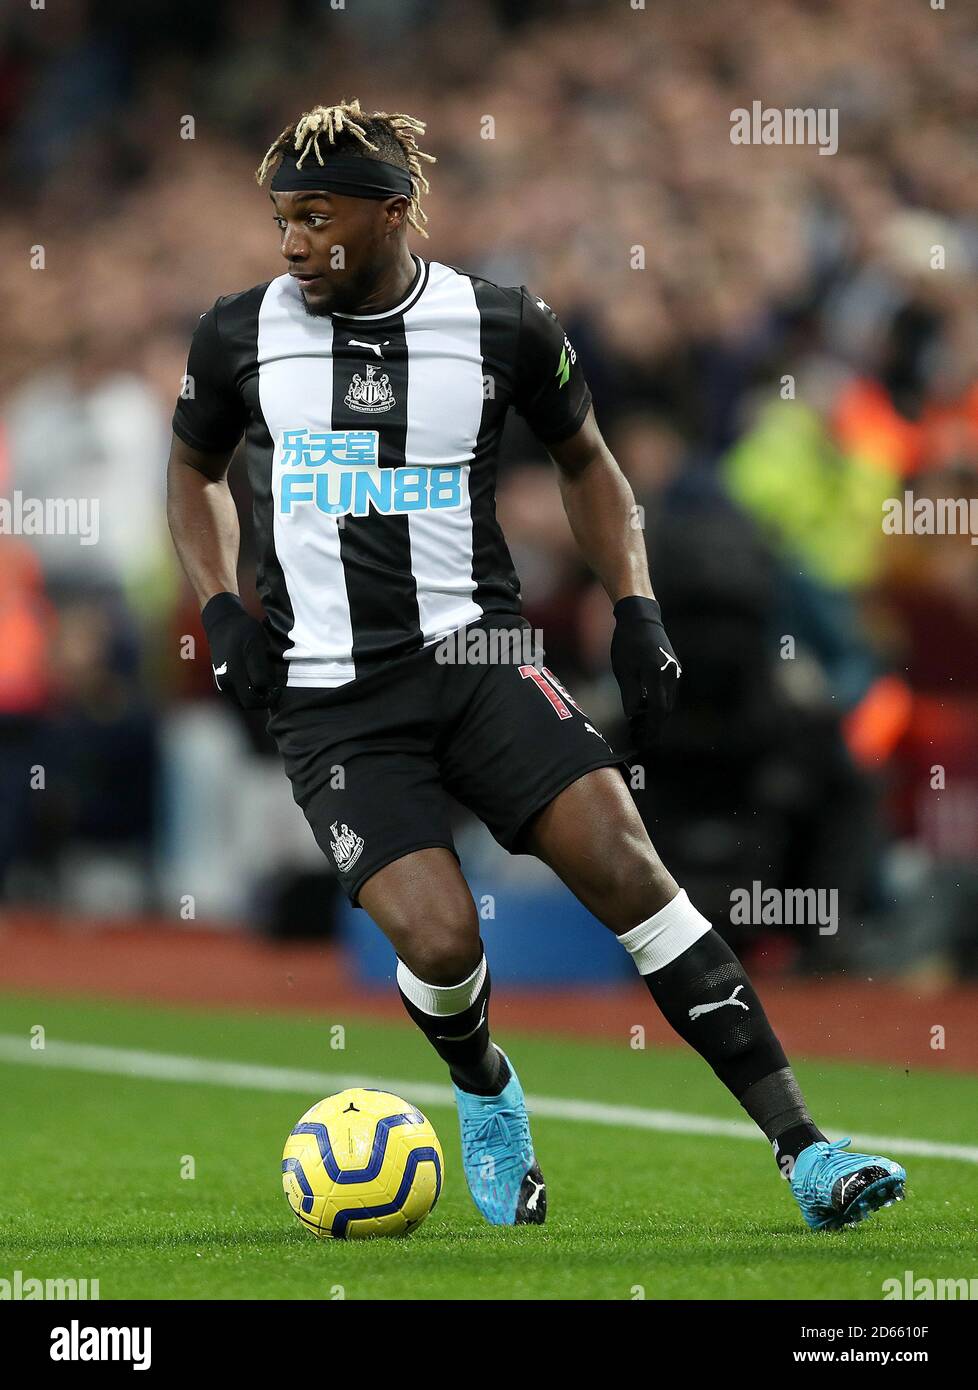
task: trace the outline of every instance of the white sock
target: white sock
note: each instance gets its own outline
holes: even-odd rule
[[[676,897],[651,917],[617,938],[632,956],[640,975],[644,976],[659,971],[678,957],[703,935],[712,930],[712,925],[690,902],[685,890],[680,890]]]
[[[412,1004],[423,1012],[436,1017],[443,1017],[461,1013],[475,1001],[483,985],[487,969],[486,957],[484,953],[478,965],[469,977],[457,984],[445,986],[432,985],[420,980],[399,958],[396,973],[397,982],[404,995]]]

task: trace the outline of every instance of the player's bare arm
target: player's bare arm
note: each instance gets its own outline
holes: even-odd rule
[[[238,596],[237,565],[240,540],[239,517],[226,479],[233,451],[206,452],[194,448],[174,433],[167,471],[167,518],[176,551],[201,608],[212,656],[212,667],[218,688],[230,694],[244,708],[266,707],[278,692],[266,634],[261,624],[246,611]]]
[[[176,551],[200,607],[221,592],[238,593],[237,568],[240,537],[239,517],[226,480],[233,451],[212,454],[195,449],[173,434],[167,470],[167,519]]]
[[[654,598],[642,528],[636,524],[635,498],[630,485],[604,441],[591,408],[578,432],[568,440],[548,446],[556,466],[563,505],[579,548],[613,603],[629,595]]]
[[[674,704],[681,666],[666,633],[659,604],[654,597],[642,529],[632,489],[602,437],[591,408],[579,430],[567,440],[547,446],[557,468],[563,504],[579,549],[612,600],[616,624],[611,657],[635,751],[642,754],[654,743]]]

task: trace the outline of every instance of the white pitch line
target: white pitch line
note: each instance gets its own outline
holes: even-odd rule
[[[118,1075],[133,1078],[224,1086],[234,1088],[322,1096],[353,1086],[375,1087],[408,1097],[422,1107],[455,1108],[450,1086],[400,1079],[247,1064],[50,1039],[43,1050],[32,1050],[28,1036],[0,1035],[0,1062]],[[552,1097],[529,1095],[526,1100],[531,1114],[549,1119],[660,1132],[757,1141],[760,1137],[754,1124],[687,1113]],[[858,1143],[871,1151],[956,1160],[978,1165],[978,1147],[897,1136],[870,1135],[846,1126],[839,1132],[850,1133]]]

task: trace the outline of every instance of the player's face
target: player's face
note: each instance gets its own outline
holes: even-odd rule
[[[282,192],[273,194],[274,218],[282,233],[281,251],[300,289],[307,312],[313,315],[356,313],[397,253],[396,227],[399,213],[392,218],[392,200],[382,201],[326,193]]]

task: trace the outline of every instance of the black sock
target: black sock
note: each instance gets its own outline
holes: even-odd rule
[[[825,1141],[825,1137],[817,1127],[809,1120],[800,1122],[777,1134],[771,1142],[775,1159],[784,1178],[790,1179],[795,1161],[801,1152],[815,1142]]]
[[[448,1015],[431,1015],[417,1006],[399,989],[405,1009],[449,1067],[452,1080],[461,1090],[480,1095],[499,1095],[511,1077],[505,1059],[489,1038],[488,1005],[490,990],[490,977],[487,965],[483,982],[473,1002],[459,1013]]]
[[[652,996],[675,1031],[701,1055],[773,1143],[779,1144],[775,1154],[784,1173],[783,1156],[789,1153],[792,1164],[800,1149],[824,1137],[812,1122],[792,1070],[749,979],[737,957],[714,929],[704,934],[664,968],[643,977]]]
[[[788,1066],[787,1059],[768,1022],[762,1006],[739,960],[714,929],[704,934],[660,971],[642,976],[657,1005],[676,1032],[702,1056],[739,1101],[753,1084]]]

